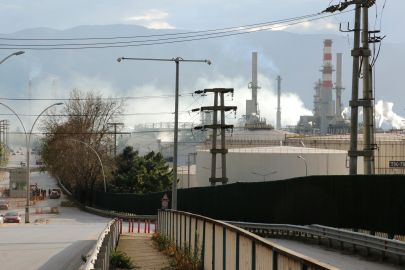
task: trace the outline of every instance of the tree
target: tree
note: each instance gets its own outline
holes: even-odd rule
[[[171,190],[172,186],[173,176],[172,170],[169,170],[169,166],[165,165],[166,161],[164,159],[162,154],[160,153],[151,152],[142,157],[140,156],[138,151],[134,151],[132,147],[128,146],[123,151],[116,159],[117,169],[115,179],[109,184],[109,189],[111,192],[122,193],[132,193],[143,194],[151,192],[164,191]]]
[[[102,169],[97,156],[91,148],[86,145],[90,145],[98,154],[101,158],[107,182],[113,179],[113,173],[115,170],[115,161],[113,157],[108,154],[114,142],[110,133],[108,123],[113,122],[122,121],[122,117],[124,110],[124,100],[111,97],[104,98],[101,94],[93,91],[83,92],[76,90],[70,93],[70,98],[59,114],[50,115],[43,120],[41,124],[41,129],[46,135],[42,140],[41,144],[42,148],[41,152],[45,168],[52,176],[57,177],[69,186],[77,199],[83,203],[87,200],[91,206],[93,190],[97,188],[102,189],[104,184]],[[65,139],[72,139],[83,142],[69,141]]]

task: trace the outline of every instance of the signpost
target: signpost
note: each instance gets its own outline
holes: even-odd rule
[[[169,201],[169,199],[166,193],[165,193],[162,199],[161,198],[162,204],[162,208],[160,209],[168,209]]]

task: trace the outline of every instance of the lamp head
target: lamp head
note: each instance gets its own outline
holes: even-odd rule
[[[124,57],[121,57],[116,60],[119,62],[121,62],[122,59],[123,61]]]
[[[19,51],[15,53],[13,54],[15,55],[20,55],[26,53],[23,51]]]
[[[206,63],[209,65],[211,65],[211,61],[210,60],[206,60]]]
[[[302,158],[302,157],[298,155],[297,158]]]
[[[60,103],[56,103],[55,105],[63,105],[63,103],[61,101]]]

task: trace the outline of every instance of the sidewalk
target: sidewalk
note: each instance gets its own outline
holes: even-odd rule
[[[117,249],[124,251],[127,255],[131,257],[133,261],[136,266],[143,270],[151,270],[170,269],[170,260],[171,258],[159,252],[153,247],[151,237],[153,233],[123,233],[120,237]]]

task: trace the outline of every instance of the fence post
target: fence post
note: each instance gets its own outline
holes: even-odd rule
[[[272,259],[273,257],[273,265],[272,269],[278,269],[278,256],[276,251],[274,247],[273,248],[272,256],[273,254]]]
[[[213,227],[213,231],[212,233],[213,237],[212,238],[212,270],[215,270],[215,223],[212,223]]]
[[[256,268],[256,244],[252,236],[252,270],[255,270]]]
[[[180,228],[179,232],[180,236],[179,243],[179,247],[181,250],[182,242],[182,222],[181,218],[182,220],[182,216],[181,214],[179,215],[180,221]]]
[[[128,233],[130,233],[131,232],[130,228],[131,230],[131,219],[129,219],[128,222],[129,227],[128,228]]]
[[[189,223],[189,251],[191,251],[191,219],[192,221],[191,216],[190,214]]]
[[[122,219],[120,219],[120,234],[122,234]]]

